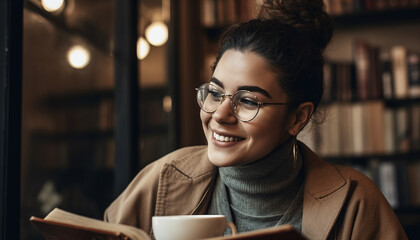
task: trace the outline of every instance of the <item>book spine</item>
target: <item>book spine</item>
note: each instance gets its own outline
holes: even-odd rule
[[[420,54],[414,52],[410,52],[407,57],[407,62],[408,66],[407,66],[409,81],[409,96],[412,97],[420,97]]]
[[[393,90],[393,88],[392,69],[390,53],[388,49],[382,49],[380,53],[380,60],[379,60],[381,67],[381,72],[383,91],[383,97],[387,99],[391,99],[394,95]]]
[[[371,76],[370,71],[371,65],[370,67],[369,47],[367,43],[361,40],[355,40],[353,47],[353,56],[356,69],[357,88],[358,96],[359,100],[365,100],[369,98],[369,91],[370,93],[369,84],[370,78]]]
[[[339,111],[340,105],[339,103],[335,103],[330,105],[329,111],[328,136],[328,153],[334,156],[340,154],[340,141],[339,143],[340,136],[339,138],[340,131],[339,126],[340,128],[339,119]]]
[[[391,153],[395,152],[396,148],[395,143],[396,145],[395,136],[395,131],[396,133],[395,126],[396,128],[394,110],[392,109],[385,109],[383,119],[384,117],[384,130],[383,128],[385,144],[384,149],[385,147],[384,152]]]
[[[398,194],[397,177],[396,168],[394,163],[390,162],[383,162],[379,164],[378,174],[379,172],[379,186],[381,191],[391,206],[391,207],[395,208],[399,207],[399,198]]]
[[[333,16],[337,16],[345,14],[344,13],[344,11],[342,7],[341,0],[330,0],[329,5],[330,9],[331,9],[330,11]]]
[[[369,81],[370,85],[371,92],[368,96],[372,99],[379,99],[383,98],[383,88],[381,72],[381,67],[379,59],[380,49],[381,48],[374,46],[372,46],[368,49],[370,50],[369,55],[370,69],[369,73],[370,77]]]
[[[371,152],[374,153],[383,153],[385,150],[385,143],[384,122],[384,112],[385,110],[384,103],[380,101],[370,101],[370,107],[368,111],[367,115],[369,130],[368,136],[369,136],[371,145],[369,144]]]
[[[394,86],[394,93],[396,98],[406,98],[408,95],[408,79],[407,56],[407,49],[403,46],[395,46],[391,48],[391,55],[392,67]]]
[[[364,136],[365,129],[364,128],[364,114],[363,105],[360,103],[356,103],[352,105],[352,118],[351,118],[353,134],[352,133],[353,139],[352,143],[353,149],[353,153],[356,154],[362,154],[365,150],[365,143],[366,139]]]
[[[342,103],[339,108],[338,111],[338,125],[340,126],[339,131],[339,138],[340,152],[343,154],[348,155],[353,153],[353,134],[352,124],[351,119],[352,121],[351,111],[352,105],[349,103]]]
[[[212,27],[216,25],[216,0],[201,0],[201,22],[202,26],[207,27]]]
[[[410,141],[411,139],[410,134],[409,119],[409,115],[408,110],[406,107],[402,107],[395,110],[395,127],[396,131],[395,136],[395,142],[396,150],[399,151],[405,152],[410,150],[410,145],[411,145]]]
[[[326,61],[323,67],[324,81],[324,90],[322,98],[322,101],[326,102],[331,101],[333,100],[332,95],[334,92],[332,86],[333,88],[333,82],[334,78],[333,73],[334,63]]]
[[[415,105],[411,107],[411,134],[412,132],[411,139],[411,149],[414,150],[420,150],[420,106],[416,105]]]
[[[216,22],[217,26],[221,26],[225,24],[226,22],[225,8],[224,4],[225,0],[216,0]]]

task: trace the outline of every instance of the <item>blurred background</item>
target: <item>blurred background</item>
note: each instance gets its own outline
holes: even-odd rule
[[[43,217],[56,207],[87,216],[101,219],[106,206],[121,192],[132,177],[147,164],[180,147],[205,143],[195,97],[195,89],[211,77],[210,67],[218,50],[218,38],[222,30],[231,24],[248,20],[254,17],[262,0],[148,0],[128,1],[102,0],[23,0],[22,41],[22,86],[20,188],[20,240],[43,239],[28,220],[30,216]],[[326,0],[327,9],[334,19],[335,35],[325,54],[325,94],[321,108],[323,124],[311,124],[298,137],[327,160],[358,168],[375,181],[394,208],[409,236],[419,235],[420,216],[420,1],[414,0],[397,1],[387,0]],[[120,52],[131,51],[131,55],[120,58]]]

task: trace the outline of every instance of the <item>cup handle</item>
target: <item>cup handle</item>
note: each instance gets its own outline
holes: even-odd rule
[[[228,229],[229,227],[232,233],[232,235],[236,235],[237,233],[237,229],[234,223],[230,222],[227,222]]]

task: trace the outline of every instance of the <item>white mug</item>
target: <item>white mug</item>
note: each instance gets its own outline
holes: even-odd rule
[[[152,216],[152,226],[154,235],[157,240],[194,240],[214,237],[223,236],[226,228],[230,228],[233,236],[237,231],[235,225],[232,223],[227,221],[225,215],[176,215],[172,216]]]

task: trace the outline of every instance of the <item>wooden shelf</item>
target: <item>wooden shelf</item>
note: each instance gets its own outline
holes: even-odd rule
[[[415,8],[401,9],[396,9],[379,11],[365,12],[343,15],[333,17],[333,22],[336,29],[344,29],[355,28],[353,29],[364,27],[373,26],[396,25],[400,24],[404,22],[420,22],[420,7]]]
[[[110,89],[97,89],[92,91],[70,92],[62,93],[51,95],[45,98],[42,103],[47,105],[48,107],[57,108],[64,106],[74,106],[76,107],[81,106],[92,105],[97,104],[103,100],[114,100],[114,90]],[[162,97],[167,94],[167,88],[148,88],[146,89],[139,89],[139,98],[144,99]]]
[[[56,132],[52,133],[44,132],[37,132],[33,134],[34,139],[46,141],[66,141],[71,142],[69,141],[92,140],[98,140],[112,138],[114,137],[114,130],[87,130],[89,131],[69,132]],[[156,135],[162,135],[168,133],[168,128],[165,124],[160,126],[149,126],[146,128],[140,130],[140,137],[144,137]]]
[[[347,155],[327,156],[323,156],[323,159],[330,162],[343,164],[341,163],[349,163],[362,164],[362,165],[366,164],[369,160],[373,159],[382,161],[397,160],[411,161],[415,161],[420,159],[420,150],[413,150],[415,151],[401,152],[386,153],[368,154],[361,154]]]
[[[418,106],[420,103],[420,98],[406,98],[402,99],[386,99],[384,100],[387,107],[395,107],[393,108],[400,107],[405,107],[417,104]]]
[[[322,101],[321,104],[325,106],[330,105],[334,103],[339,103],[348,104],[357,103],[376,102],[380,101],[384,102],[385,106],[388,107],[392,108],[405,107],[413,105],[420,104],[420,97],[415,97],[417,98],[407,98],[395,99],[397,98],[387,99],[383,98],[377,99],[372,99],[360,100],[356,99],[345,101],[347,100],[336,100]]]

